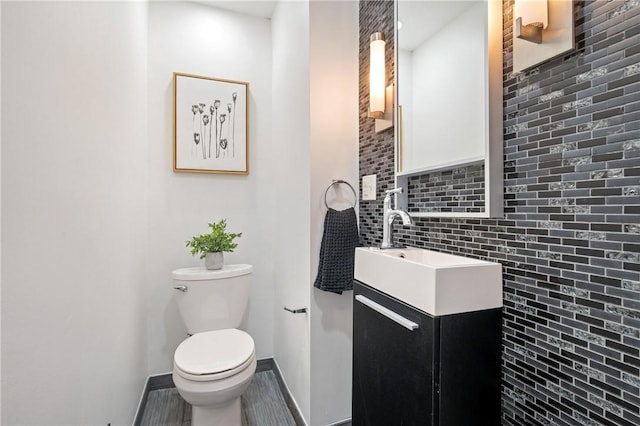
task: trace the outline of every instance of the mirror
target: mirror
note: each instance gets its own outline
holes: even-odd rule
[[[401,171],[438,167],[443,164],[484,158],[485,113],[486,63],[486,3],[478,1],[399,1],[398,21],[404,23],[398,34],[398,54],[399,104],[402,108],[402,144]]]
[[[413,216],[460,216],[493,217],[502,215],[502,8],[500,0],[453,1],[449,0],[432,1],[396,0],[397,29],[396,62],[397,112],[398,122],[396,128],[396,185],[407,189],[398,200]],[[423,190],[435,179],[444,188],[431,194]],[[433,203],[435,193],[449,192],[449,196]]]

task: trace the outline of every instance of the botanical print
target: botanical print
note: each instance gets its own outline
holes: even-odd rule
[[[236,81],[222,80],[178,73],[174,73],[174,170],[208,173],[225,173],[248,174],[248,101],[249,83]]]

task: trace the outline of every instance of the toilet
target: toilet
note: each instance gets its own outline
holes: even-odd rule
[[[182,398],[192,405],[192,426],[208,425],[241,426],[240,397],[247,388],[256,370],[256,359],[254,341],[248,333],[238,329],[241,323],[248,304],[252,266],[245,264],[225,265],[221,270],[208,270],[203,267],[185,268],[173,271],[172,275],[179,311],[190,336],[179,345],[174,354],[173,381]]]

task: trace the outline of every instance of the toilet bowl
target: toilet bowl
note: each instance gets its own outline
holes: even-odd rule
[[[241,413],[240,398],[250,383],[256,369],[256,359],[253,339],[245,332],[235,329],[225,329],[213,331],[197,333],[181,343],[175,352],[174,361],[173,380],[181,396],[192,405],[192,425],[241,425]]]
[[[174,354],[173,379],[176,388],[185,401],[192,405],[192,425],[201,426],[241,426],[241,395],[249,385],[256,369],[256,359],[254,342],[250,335],[238,329],[248,301],[249,277],[253,267],[249,265],[228,265],[221,270],[211,271],[200,268],[185,268],[173,272],[174,288],[181,291],[176,294],[179,309],[188,331],[191,335],[178,346]]]

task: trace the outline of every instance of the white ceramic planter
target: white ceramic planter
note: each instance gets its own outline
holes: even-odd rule
[[[214,253],[206,253],[205,260],[205,265],[208,270],[215,270],[223,268],[224,261],[223,252],[216,252]]]

